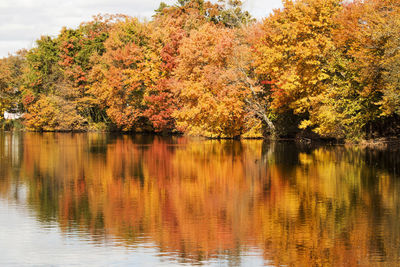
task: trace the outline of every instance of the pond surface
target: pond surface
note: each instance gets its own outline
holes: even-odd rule
[[[256,140],[240,141],[216,141],[176,137],[164,138],[158,137],[97,134],[78,134],[0,133],[0,265],[145,266],[179,266],[183,265],[226,266],[383,266],[400,264],[400,155],[398,150],[372,150],[339,146],[308,147],[290,143],[270,143]]]

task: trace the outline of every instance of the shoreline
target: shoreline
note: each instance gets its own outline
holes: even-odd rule
[[[332,145],[353,146],[357,146],[365,148],[386,148],[389,146],[393,145],[400,148],[400,137],[379,137],[374,139],[355,141],[347,140],[343,139],[323,138],[289,137],[276,138],[262,137],[212,137],[197,135],[189,135],[182,133],[167,133],[145,132],[121,131],[114,131],[78,130],[40,131],[34,131],[23,129],[0,129],[0,132],[11,133],[9,132],[32,133],[52,133],[75,134],[95,133],[102,134],[107,134],[128,135],[132,136],[137,135],[149,136],[172,137],[183,137],[198,138],[206,140],[225,141],[260,140],[264,140],[270,142],[293,142],[302,145]]]

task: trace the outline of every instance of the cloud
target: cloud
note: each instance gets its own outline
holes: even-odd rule
[[[0,0],[0,57],[6,56],[10,53],[13,53],[22,48],[32,49],[36,39],[43,35],[56,36],[63,26],[73,28],[78,26],[81,22],[90,20],[93,15],[109,13],[110,14],[120,13],[141,18],[150,18],[154,11],[158,7],[161,0],[68,0]],[[278,8],[281,4],[281,0],[246,0],[245,7],[257,18],[264,17],[274,8]],[[169,4],[174,4],[176,0],[162,0]]]
[[[251,0],[246,0],[248,1],[243,1],[244,3],[244,7],[248,10],[249,10],[252,15],[258,19],[259,19],[263,18],[267,16],[275,9],[277,9],[282,7],[282,1],[280,0]]]

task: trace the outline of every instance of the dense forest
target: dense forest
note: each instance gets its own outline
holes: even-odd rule
[[[200,0],[179,0],[172,6],[162,3],[148,22],[125,15],[99,15],[75,29],[63,28],[56,37],[42,36],[31,50],[23,50],[0,60],[0,123],[3,128],[15,127],[18,122],[4,120],[4,112],[24,113],[21,122],[26,130],[38,131],[114,131],[168,133],[181,133],[218,138],[251,137],[271,136],[276,137],[292,137],[302,133],[314,134],[326,138],[356,140],[397,136],[400,132],[400,2],[396,0],[359,0],[351,1],[329,0],[283,0],[283,7],[260,21],[253,19],[238,0],[221,0],[216,3]]]

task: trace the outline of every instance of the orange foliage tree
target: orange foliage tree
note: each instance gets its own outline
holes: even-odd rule
[[[208,22],[196,30],[192,30],[189,36],[184,38],[179,49],[178,64],[174,72],[177,83],[177,91],[182,107],[174,113],[180,130],[190,133],[218,137],[232,137],[239,136],[246,132],[246,119],[245,98],[250,94],[250,90],[242,77],[243,62],[240,56],[244,49],[236,35],[235,30],[219,27]]]
[[[145,97],[147,93],[147,89],[155,86],[157,81],[162,77],[160,66],[161,62],[156,52],[151,46],[151,39],[149,34],[150,28],[145,24],[140,23],[137,19],[127,17],[125,20],[114,24],[110,31],[110,35],[105,44],[106,51],[102,56],[97,59],[98,61],[91,73],[92,84],[90,90],[106,108],[107,114],[114,123],[120,128],[125,131],[134,130],[138,128],[145,129],[149,126],[144,113],[146,109]]]

